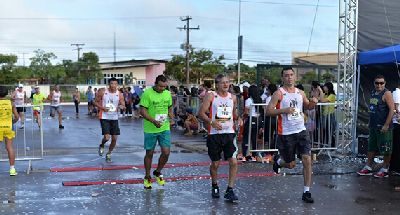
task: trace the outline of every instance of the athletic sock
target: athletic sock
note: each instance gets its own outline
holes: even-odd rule
[[[304,187],[304,193],[309,192],[310,188],[311,187],[305,186]]]

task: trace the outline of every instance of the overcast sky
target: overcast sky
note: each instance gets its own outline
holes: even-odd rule
[[[113,61],[113,49],[114,31],[116,35],[117,60],[142,59],[170,59],[172,54],[184,54],[180,47],[186,38],[185,32],[176,29],[185,25],[179,18],[188,15],[193,18],[190,23],[191,27],[200,26],[200,30],[191,30],[190,39],[193,47],[199,49],[203,48],[212,50],[216,55],[224,55],[228,63],[235,62],[237,57],[237,46],[239,5],[238,0],[3,0],[0,9],[0,54],[15,54],[19,57],[18,64],[23,65],[23,55],[27,66],[35,49],[41,49],[47,52],[52,52],[58,57],[58,61],[65,59],[77,60],[77,52],[70,44],[75,43],[84,43],[82,52],[94,51],[98,54],[101,62],[108,62]],[[243,58],[244,63],[253,64],[273,61],[281,63],[290,63],[291,51],[330,52],[337,52],[338,22],[338,0],[243,0],[241,6],[242,15],[241,24],[241,33],[244,37]],[[314,29],[312,28],[315,13],[316,15]]]

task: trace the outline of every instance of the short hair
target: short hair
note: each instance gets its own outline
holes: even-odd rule
[[[380,74],[379,74],[375,76],[374,80],[378,79],[382,79],[386,80],[384,76]]]
[[[224,74],[218,74],[215,78],[215,84],[219,84],[217,83],[221,82],[221,81],[224,77],[228,77]]]
[[[157,76],[155,81],[155,85],[159,84],[157,83],[161,81],[162,82],[167,82],[167,78],[163,75],[158,75],[160,76]]]
[[[283,76],[284,71],[291,70],[294,72],[293,68],[291,67],[283,67],[282,71],[281,72],[281,76]]]
[[[115,77],[113,77],[108,80],[108,84],[111,84],[112,80],[113,81],[119,82],[118,81]]]
[[[0,97],[2,98],[7,96],[8,94],[8,90],[6,86],[0,86]]]

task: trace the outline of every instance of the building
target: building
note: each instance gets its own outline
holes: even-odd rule
[[[156,77],[161,74],[165,71],[167,61],[161,60],[148,59],[146,60],[137,60],[121,61],[113,62],[99,63],[102,73],[104,78],[100,82],[100,84],[107,84],[109,78],[115,77],[120,85],[153,85]]]
[[[338,59],[338,54],[336,53],[322,53],[314,52],[310,53],[302,52],[292,52],[292,64],[295,69],[296,65],[313,66],[315,66],[315,69],[310,69],[316,71],[315,72],[319,75],[323,74],[326,72],[330,72],[336,75]],[[300,79],[305,73],[306,73],[310,71],[311,70],[307,68],[298,68],[297,70],[297,74]],[[329,68],[318,68],[318,66],[323,66]]]

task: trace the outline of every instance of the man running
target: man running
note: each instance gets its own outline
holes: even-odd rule
[[[44,108],[43,106],[43,102],[46,101],[46,96],[42,93],[40,92],[40,88],[37,86],[34,87],[35,93],[32,97],[33,113],[35,119],[38,124],[39,128],[41,127],[42,123],[42,118],[40,114],[41,114]]]
[[[19,84],[17,89],[16,89],[12,95],[12,99],[19,115],[20,117],[20,127],[18,128],[22,129],[24,128],[25,118],[25,114],[26,110],[25,106],[26,102],[26,93],[23,88],[23,84]]]
[[[152,172],[159,186],[163,186],[165,182],[161,173],[164,166],[168,160],[170,152],[171,142],[170,125],[174,124],[173,118],[172,99],[171,93],[166,88],[168,85],[166,77],[162,75],[160,75],[155,79],[155,87],[145,90],[140,101],[140,112],[144,119],[144,146],[146,153],[144,160],[145,169],[144,186],[145,189],[152,189],[152,183],[150,174],[154,150],[158,141],[161,148],[161,155],[160,155],[157,168]]]
[[[12,144],[15,137],[15,133],[12,129],[12,124],[18,121],[19,117],[18,113],[15,107],[10,100],[6,98],[8,91],[5,86],[0,86],[0,142],[5,141],[6,148],[8,155],[10,167],[9,172],[9,176],[16,176],[17,174],[15,167],[15,153]]]
[[[237,102],[235,96],[228,92],[230,84],[229,78],[224,75],[220,74],[215,77],[215,83],[217,87],[217,91],[208,93],[204,99],[199,112],[199,115],[204,122],[208,124],[208,135],[207,140],[208,154],[212,162],[210,166],[210,173],[212,181],[212,198],[220,198],[219,187],[217,182],[218,176],[218,169],[221,158],[221,154],[223,151],[225,160],[229,160],[229,170],[228,185],[225,193],[224,198],[230,201],[235,201],[239,199],[234,193],[233,189],[237,172],[237,161],[236,156],[237,152],[237,148],[235,140],[234,119],[236,120],[237,115],[236,110]],[[210,116],[206,116],[208,112]]]
[[[314,97],[312,101],[308,100],[303,91],[302,91],[295,87],[296,77],[294,70],[289,67],[283,69],[281,73],[283,85],[273,94],[270,102],[267,108],[267,114],[270,116],[278,116],[278,142],[277,146],[279,151],[279,155],[274,156],[273,170],[277,173],[279,173],[279,168],[283,167],[288,168],[294,168],[296,163],[295,159],[296,151],[297,151],[302,160],[303,165],[304,191],[302,195],[302,200],[309,204],[314,202],[310,192],[312,170],[311,153],[311,142],[304,124],[303,107],[310,109],[314,108],[318,100]]]
[[[117,138],[120,134],[120,130],[118,122],[118,113],[119,109],[125,109],[125,104],[123,96],[117,89],[118,87],[118,79],[114,78],[109,79],[109,84],[108,88],[103,88],[99,89],[95,99],[94,104],[99,111],[99,116],[102,132],[103,137],[100,145],[98,151],[99,156],[103,156],[105,144],[109,141],[111,134],[111,143],[108,151],[106,155],[106,162],[111,162],[111,154],[116,145]]]
[[[57,112],[58,116],[59,125],[59,129],[64,129],[64,127],[62,124],[62,108],[60,105],[62,100],[61,97],[61,92],[59,89],[59,85],[55,85],[54,89],[50,94],[48,97],[48,100],[50,100],[50,115],[51,117],[55,117],[55,112]]]
[[[386,87],[386,81],[383,75],[377,75],[374,80],[374,89],[371,93],[369,104],[369,133],[367,163],[364,168],[357,172],[360,176],[373,175],[372,168],[373,160],[377,154],[383,155],[384,160],[383,167],[378,172],[374,174],[374,177],[379,178],[385,178],[389,176],[388,170],[390,163],[392,151],[393,125],[392,121],[395,108],[393,97],[391,92]]]

